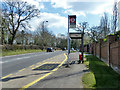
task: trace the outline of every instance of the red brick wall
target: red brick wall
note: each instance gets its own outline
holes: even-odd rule
[[[93,53],[93,43],[92,45],[91,43],[89,49],[90,47],[89,52],[90,53],[94,54]]]
[[[105,60],[105,62],[108,62],[108,53],[107,52],[108,48],[106,47],[108,47],[108,43],[106,42],[104,43],[102,43],[101,46],[101,58]]]
[[[117,66],[117,71],[119,71],[120,73],[120,39],[119,41],[115,41],[115,36],[108,36],[107,41],[108,42],[103,42],[103,40],[99,40],[101,41],[98,43],[96,43],[90,44],[90,47],[89,52],[96,56],[97,56],[101,59],[103,60],[108,64],[114,69],[116,69]]]
[[[118,66],[120,69],[120,40],[119,42],[119,46],[118,49],[119,47],[118,52],[119,50],[118,55]]]
[[[119,66],[120,68],[120,41],[119,41],[112,43],[110,46],[110,62],[112,65]]]
[[[96,56],[100,57],[100,43],[97,43],[96,46]]]
[[[96,43],[94,43],[93,46],[93,55],[97,56],[96,55]]]

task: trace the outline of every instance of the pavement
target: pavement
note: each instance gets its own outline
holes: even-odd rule
[[[2,81],[2,88],[34,88],[83,88],[82,81],[82,75],[88,71],[85,65],[83,64],[77,64],[78,58],[79,53],[78,52],[76,53],[71,53],[70,56],[70,67],[66,68],[64,64],[66,63],[67,59],[67,55],[65,54],[61,54],[37,63],[21,70],[15,73],[2,78],[1,83]],[[45,65],[47,66],[44,66]]]
[[[84,64],[78,64],[78,57],[79,53],[71,53],[70,56],[70,62],[73,62],[69,64],[71,64],[70,67],[66,68],[64,65],[59,68],[55,73],[44,79],[40,81],[30,88],[83,88],[82,79],[82,75],[87,72],[88,72],[88,70]]]

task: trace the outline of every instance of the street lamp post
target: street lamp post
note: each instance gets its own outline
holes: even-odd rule
[[[49,21],[43,21],[43,32],[44,30],[44,23]]]
[[[42,40],[43,38],[42,50],[44,49],[44,23],[49,21],[43,21],[43,26],[42,24],[43,28],[43,35]]]

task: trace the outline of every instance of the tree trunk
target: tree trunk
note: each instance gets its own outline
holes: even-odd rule
[[[1,36],[1,45],[3,45],[4,41],[4,32],[2,27]]]
[[[15,34],[14,33],[11,37],[10,44],[13,45],[13,42],[15,38]]]

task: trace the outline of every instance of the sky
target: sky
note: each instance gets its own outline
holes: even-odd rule
[[[39,23],[45,21],[49,21],[44,23],[46,27],[47,27],[49,31],[51,31],[56,35],[60,33],[63,34],[67,34],[68,26],[68,15],[76,15],[77,18],[76,19],[77,24],[81,22],[88,22],[90,27],[94,26],[99,25],[101,16],[102,16],[104,12],[107,12],[109,16],[112,15],[113,11],[112,12],[113,8],[114,0],[22,0],[27,2],[32,5],[36,5],[36,8],[40,9],[40,18],[35,18],[30,21],[31,27],[31,31],[37,30],[36,29],[39,25]],[[75,30],[71,30],[69,31],[73,31]],[[110,20],[110,17],[109,18]]]

